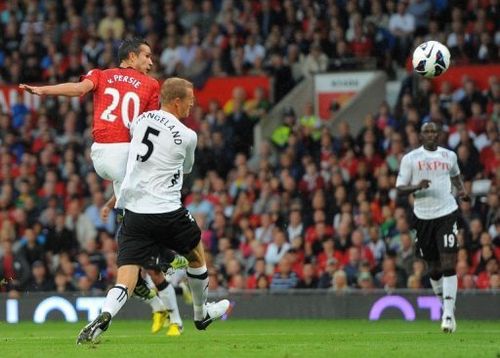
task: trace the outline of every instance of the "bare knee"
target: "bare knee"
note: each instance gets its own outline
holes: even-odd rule
[[[442,276],[441,265],[440,261],[430,261],[432,262],[428,262],[429,275],[432,280],[438,281]]]
[[[151,279],[156,286],[166,280],[165,279],[165,278],[161,272],[157,270],[151,269],[147,269],[146,272],[150,275]]]
[[[450,276],[454,276],[456,273],[457,253],[444,253],[442,254],[441,255],[441,270],[443,274],[443,276],[447,277]]]
[[[116,284],[120,284],[127,287],[129,297],[131,296],[134,290],[136,285],[140,267],[136,265],[123,265],[118,268]]]
[[[197,246],[186,255],[185,256],[189,262],[189,267],[196,268],[197,268],[201,267],[205,265],[204,250],[201,241],[200,241]]]

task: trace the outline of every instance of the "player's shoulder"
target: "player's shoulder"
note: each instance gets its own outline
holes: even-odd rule
[[[411,160],[416,157],[420,155],[421,152],[422,154],[422,147],[418,147],[410,151],[403,155],[402,160]]]
[[[151,76],[131,68],[125,68],[127,69],[123,69],[127,74],[136,78],[142,82],[142,83],[151,85],[159,87],[159,83],[158,80]]]
[[[190,143],[198,141],[197,140],[197,134],[194,130],[189,127],[182,121],[178,119],[174,116],[176,119],[185,136],[189,138],[189,141]]]
[[[196,143],[197,141],[197,133],[192,129],[186,126],[185,126],[187,129],[187,131],[189,135],[190,136],[192,141]]]
[[[438,146],[437,151],[445,158],[456,158],[456,153],[453,151],[449,149],[444,147]]]
[[[91,69],[85,73],[85,77],[86,76],[98,75],[102,73],[102,70],[97,68],[93,69]]]

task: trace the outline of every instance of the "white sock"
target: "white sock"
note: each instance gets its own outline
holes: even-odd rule
[[[172,274],[167,275],[167,281],[172,284],[176,287],[180,285],[179,284],[186,276],[186,270],[184,269],[177,269],[179,270],[174,270]]]
[[[205,304],[207,299],[208,287],[208,273],[205,265],[199,268],[194,268],[188,267],[187,270],[188,282],[192,293],[193,299],[194,316],[194,320],[199,321],[204,319],[206,315],[206,309]]]
[[[442,304],[443,302],[443,277],[442,277],[438,280],[433,280],[431,277],[430,281],[432,288],[435,294],[439,299]]]
[[[144,280],[145,280],[149,288],[150,287],[156,287],[156,286],[152,279],[150,275],[146,273],[144,276]]]
[[[455,303],[456,299],[458,281],[456,275],[451,276],[447,276],[443,277],[443,317],[448,316],[454,316]]]
[[[144,300],[151,306],[153,313],[161,311],[165,311],[168,309],[167,308],[161,298],[157,296],[155,296],[151,299]]]
[[[102,307],[102,312],[106,312],[110,313],[113,318],[116,315],[126,302],[128,298],[128,291],[126,286],[121,284],[117,284],[110,289],[107,294],[104,303]]]
[[[169,312],[170,322],[182,326],[182,320],[180,316],[176,298],[175,290],[170,283],[166,288],[158,292],[159,296]]]

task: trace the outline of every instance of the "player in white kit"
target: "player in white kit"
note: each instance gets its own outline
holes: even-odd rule
[[[132,135],[126,172],[120,192],[118,206],[125,209],[122,227],[118,235],[119,245],[117,283],[108,292],[100,315],[81,330],[76,343],[93,342],[101,333],[107,329],[111,320],[123,306],[134,289],[140,267],[147,266],[151,258],[161,256],[163,251],[167,249],[173,250],[185,256],[189,261],[187,272],[188,280],[193,298],[194,318],[196,329],[203,330],[216,319],[221,317],[230,307],[229,300],[224,300],[214,303],[207,303],[208,275],[199,228],[191,214],[181,204],[181,193],[183,176],[191,171],[194,161],[194,154],[197,142],[196,133],[184,125],[179,119],[187,117],[194,102],[193,85],[188,81],[178,78],[169,78],[163,84],[161,90],[161,110],[144,112],[132,122],[130,130]]]
[[[456,156],[454,152],[437,145],[440,129],[436,123],[430,122],[424,124],[421,129],[422,146],[406,154],[402,159],[396,185],[399,194],[405,195],[414,194],[414,205],[413,210],[415,217],[413,227],[416,231],[416,253],[428,263],[431,280],[431,284],[435,293],[443,301],[443,310],[441,328],[443,332],[452,333],[456,330],[456,323],[454,314],[457,289],[456,265],[458,248],[457,237],[458,230],[457,225],[458,206],[455,198],[452,193],[452,184],[456,188],[457,196],[463,200],[470,200],[461,178]]]

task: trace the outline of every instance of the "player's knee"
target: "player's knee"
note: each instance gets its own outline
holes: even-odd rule
[[[441,270],[444,276],[452,276],[456,274],[456,266],[457,258],[456,254],[443,254],[441,257],[441,266],[442,270]]]
[[[441,271],[435,270],[433,270],[429,272],[429,274],[430,278],[435,281],[438,281],[442,276],[443,275]]]
[[[429,275],[431,279],[436,281],[440,279],[442,277],[442,273],[441,266],[439,261],[434,261],[432,262],[428,262],[429,274]]]
[[[456,275],[456,271],[453,267],[453,269],[449,269],[443,270],[443,275],[444,277],[448,277]]]
[[[158,283],[155,282],[155,285],[158,291],[162,291],[166,288],[167,288],[169,284],[167,280],[164,278],[163,277],[163,281]]]

